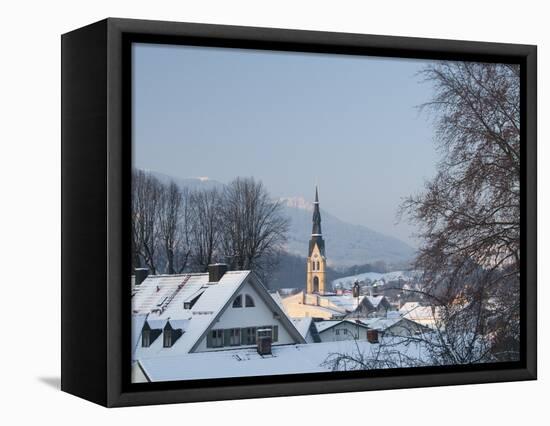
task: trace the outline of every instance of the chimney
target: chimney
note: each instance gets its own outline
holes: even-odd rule
[[[272,351],[272,328],[263,328],[257,330],[257,335],[256,339],[257,341],[257,350],[260,355],[271,355]]]
[[[147,268],[135,268],[135,285],[139,285],[147,278],[149,273],[149,269]]]
[[[379,343],[378,334],[378,330],[374,329],[368,329],[367,332],[367,339],[369,343]]]
[[[211,264],[208,266],[209,278],[209,282],[219,282],[220,280],[227,271],[228,269],[228,265],[226,264],[221,263],[217,263],[215,264]]]

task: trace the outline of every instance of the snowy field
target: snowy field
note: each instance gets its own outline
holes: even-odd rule
[[[407,282],[419,278],[421,275],[421,271],[414,270],[410,271],[394,271],[385,273],[369,272],[343,277],[332,281],[332,288],[339,288],[350,289],[353,285],[355,281],[364,281],[368,280],[372,282],[378,281],[389,282],[401,280]]]

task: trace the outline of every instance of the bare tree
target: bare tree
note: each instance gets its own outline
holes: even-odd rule
[[[329,353],[327,357],[321,365],[328,368],[333,371],[344,371],[367,370],[394,368],[406,368],[422,366],[429,364],[422,353],[423,347],[423,342],[414,339],[408,340],[401,338],[392,336],[387,338],[383,338],[380,343],[372,344],[354,338],[351,346],[351,350],[347,351]]]
[[[139,265],[143,261],[154,275],[157,271],[157,266],[159,242],[159,225],[158,214],[162,188],[161,183],[154,177],[141,170],[134,170],[132,178],[132,235],[134,255],[133,254],[134,262],[139,261]]]
[[[276,261],[278,251],[286,241],[286,234],[288,230],[288,220],[282,214],[282,206],[277,202],[271,200],[262,183],[250,178],[237,178],[226,187],[223,196],[223,216],[222,251],[229,259],[232,268],[237,270],[252,269],[261,275],[272,267]]]
[[[196,190],[190,194],[190,235],[192,243],[192,258],[194,268],[202,272],[207,270],[208,265],[212,263],[219,246],[221,229],[221,194],[216,188],[208,190]]]
[[[189,228],[190,216],[187,190],[181,190],[173,181],[166,185],[161,185],[158,207],[158,212],[159,242],[162,247],[166,265],[165,271],[169,274],[181,273],[186,268],[191,251],[189,240]]]
[[[520,184],[520,146],[519,67],[513,65],[453,62],[441,62],[426,68],[423,72],[424,77],[435,86],[435,95],[432,101],[423,106],[435,114],[440,157],[435,178],[428,182],[423,193],[407,199],[403,205],[403,212],[409,215],[413,222],[420,224],[423,243],[416,266],[424,271],[425,290],[429,295],[438,297],[442,303],[445,332],[440,335],[441,355],[448,362],[474,362],[489,358],[506,359],[517,357],[519,350]]]

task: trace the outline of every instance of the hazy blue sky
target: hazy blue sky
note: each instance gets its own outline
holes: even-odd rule
[[[426,65],[425,61],[319,54],[277,52],[215,48],[138,44],[133,47],[133,137],[135,166],[179,177],[205,176],[226,183],[238,176],[253,176],[262,180],[274,197],[301,196],[312,200],[315,182],[319,182],[321,207],[346,221],[367,226],[410,242],[411,228],[405,221],[396,225],[396,211],[403,197],[421,190],[424,180],[432,176],[437,158],[434,146],[432,124],[414,107],[430,99],[432,87],[415,74]]]

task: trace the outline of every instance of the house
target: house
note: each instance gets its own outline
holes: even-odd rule
[[[132,300],[133,332],[133,360],[168,357],[191,353],[216,351],[239,348],[255,348],[257,344],[257,335],[259,330],[269,337],[273,346],[305,343],[305,339],[286,315],[281,307],[270,294],[255,274],[249,271],[227,271],[226,265],[217,264],[209,266],[209,273],[197,274],[165,275],[148,276],[142,283],[134,286]]]
[[[285,310],[291,318],[308,317],[312,317],[326,320],[335,319],[342,319],[347,316],[360,317],[377,317],[384,316],[393,309],[390,303],[385,296],[361,296],[355,297],[351,294],[310,294],[306,292],[301,292],[296,294],[282,299]]]
[[[321,341],[322,342],[328,342],[348,340],[368,340],[368,327],[359,320],[354,321],[345,319],[347,320],[331,320],[314,322]]]
[[[360,300],[357,307],[352,311],[351,315],[354,317],[385,317],[393,308],[389,301],[385,296],[379,295],[372,296],[360,296],[359,298]]]
[[[397,314],[386,318],[368,318],[359,320],[367,327],[378,331],[380,335],[385,336],[407,337],[418,336],[430,331],[429,328],[406,318],[401,317]]]

